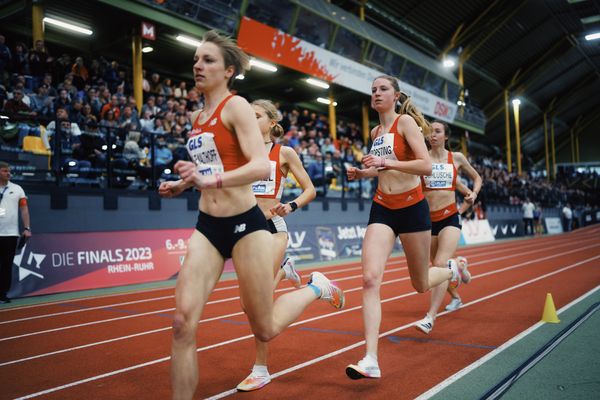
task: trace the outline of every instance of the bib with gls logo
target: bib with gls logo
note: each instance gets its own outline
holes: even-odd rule
[[[215,134],[208,132],[203,133],[189,138],[186,147],[192,161],[196,164],[198,171],[201,175],[211,175],[224,172],[224,167],[215,142]]]
[[[424,182],[426,188],[433,189],[452,189],[454,177],[454,169],[452,164],[446,163],[432,163],[432,175],[423,177]]]
[[[260,180],[253,183],[252,186],[253,193],[256,195],[275,195],[276,185],[276,174],[277,162],[270,159],[270,174],[268,179],[264,180]]]
[[[394,142],[396,135],[392,133],[387,133],[377,137],[374,141],[369,154],[391,160],[398,160],[398,159],[394,151]]]

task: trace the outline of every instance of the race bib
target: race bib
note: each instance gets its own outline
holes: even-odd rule
[[[255,195],[275,195],[276,181],[275,183],[276,176],[276,172],[277,162],[270,159],[270,174],[268,180],[263,180],[257,181],[252,184],[252,190]]]
[[[432,189],[452,189],[453,173],[453,165],[446,163],[432,163],[432,175],[423,177],[426,187]]]
[[[221,159],[215,142],[213,133],[206,132],[189,138],[187,144],[187,149],[191,159],[196,165],[199,173],[202,175],[213,175],[217,173],[223,173],[224,169],[223,164]]]

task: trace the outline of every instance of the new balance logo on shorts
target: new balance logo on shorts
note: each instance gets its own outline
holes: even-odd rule
[[[235,225],[234,231],[234,235],[236,233],[240,233],[245,231],[246,229],[246,224],[244,223],[240,224]]]

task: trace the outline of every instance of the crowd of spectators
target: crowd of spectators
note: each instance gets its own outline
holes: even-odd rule
[[[184,80],[176,82],[155,72],[143,74],[144,103],[139,114],[132,92],[131,68],[100,57],[93,59],[65,54],[55,58],[48,52],[43,41],[37,41],[31,50],[22,41],[7,45],[4,36],[0,35],[0,108],[14,125],[0,126],[0,144],[21,148],[24,136],[35,135],[40,137],[46,150],[60,151],[60,173],[101,180],[109,167],[117,171],[133,171],[133,177],[139,184],[131,188],[155,187],[156,179],[169,179],[173,163],[188,156],[184,146],[192,125],[191,114],[201,107],[201,95]],[[320,195],[339,195],[343,190],[354,196],[370,197],[374,188],[372,181],[349,182],[344,178],[347,165],[359,166],[368,144],[363,143],[361,130],[355,121],[338,120],[336,141],[330,137],[328,116],[290,105],[278,104],[285,133],[280,143],[294,148],[300,156]],[[480,198],[488,204],[521,204],[527,197],[546,207],[569,203],[575,206],[599,205],[597,174],[560,170],[555,182],[550,182],[543,175],[530,171],[520,176],[509,172],[503,161],[485,157],[476,157],[471,162],[483,178],[483,186]],[[292,191],[298,186],[291,176],[286,185]],[[130,187],[131,181],[116,181]],[[61,134],[57,141],[57,129]]]

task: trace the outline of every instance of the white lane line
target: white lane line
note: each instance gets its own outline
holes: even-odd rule
[[[468,366],[464,368],[432,388],[418,396],[415,400],[425,400],[432,397],[438,393],[475,369],[476,369],[502,352],[507,349],[545,324],[545,323],[541,321],[531,326],[531,327],[515,336],[508,341]],[[600,286],[598,286],[590,291],[558,310],[557,314],[561,314],[593,294],[599,290]]]
[[[565,271],[587,263],[596,259],[600,259],[600,255],[566,266],[560,269],[508,288],[481,298],[464,304],[461,309],[478,303],[530,284]],[[366,342],[363,340],[335,351],[275,373],[270,376],[272,380],[283,375],[287,374],[336,356],[365,344]],[[379,339],[397,332],[408,328],[414,326],[414,322],[412,322],[380,334]],[[217,400],[231,395],[237,393],[237,389],[231,389],[207,398],[207,400]],[[440,316],[450,313],[449,311],[445,311],[438,314]]]
[[[53,317],[102,309],[119,307],[125,305],[135,304],[163,300],[174,298],[174,295],[158,297],[110,304],[100,306],[90,307],[72,310],[21,318],[5,321],[0,321],[0,325],[43,318]],[[524,241],[523,243],[509,245],[508,243],[489,246],[476,247],[464,253],[470,257],[489,256],[487,255],[504,252],[508,247],[512,250],[518,250],[532,247],[539,248],[539,244]],[[76,303],[83,299],[73,299],[64,301],[7,309],[3,311],[16,310],[21,310],[26,308],[41,307],[48,305],[54,305],[66,303]],[[327,271],[328,275],[362,269],[360,265],[356,267],[345,268],[331,271]],[[394,257],[387,265],[401,264],[406,262],[403,256],[399,257]],[[214,292],[228,290],[239,289],[239,285],[232,285],[215,288]],[[557,241],[564,244],[564,240],[560,240],[556,237],[545,237],[535,241]],[[163,288],[159,289],[149,289],[145,291],[134,292],[128,294],[133,294],[150,292],[168,289]],[[82,300],[90,300],[127,294],[115,294],[113,295],[100,296],[96,298],[85,298]],[[275,290],[277,292],[291,290],[294,288],[284,288]],[[336,265],[326,267],[329,268],[343,266],[344,262]],[[305,279],[309,274],[302,275]],[[354,264],[354,262],[349,262],[348,265]],[[488,249],[492,246],[493,250]],[[479,252],[476,250],[484,250]]]
[[[36,397],[93,381],[116,375],[136,369],[141,368],[169,360],[169,356],[159,359],[98,375],[59,386],[24,396],[14,400],[23,400]],[[492,294],[471,302],[464,304],[462,308],[470,306],[527,285],[576,267],[600,258],[600,255],[598,255],[562,268]],[[335,356],[362,345],[366,343],[364,340],[351,345],[295,366],[271,375],[273,379],[286,374]],[[252,334],[202,348],[198,348],[197,352],[203,351],[203,349],[211,349],[254,337]],[[312,321],[358,309],[363,306],[358,306],[349,310],[345,310],[297,322],[289,326],[293,326]],[[387,336],[412,326],[414,322],[379,334],[380,338]],[[396,299],[418,294],[416,291],[392,298]],[[531,264],[540,260],[530,261],[519,265]],[[390,301],[393,299],[387,299],[382,302]],[[444,312],[439,314],[440,316],[448,312]],[[511,270],[517,266],[509,267]]]
[[[125,305],[136,304],[168,299],[173,298],[172,295],[155,298],[145,299],[99,306],[85,308],[55,313],[46,314],[0,322],[0,325],[49,317],[59,316],[96,310],[119,307]],[[472,253],[464,254],[470,257],[476,257],[487,256],[498,253],[502,253],[509,249],[495,249],[491,251],[484,251],[480,253]],[[510,247],[510,251],[519,250],[526,248],[537,248],[540,246],[528,243],[523,245]],[[361,270],[360,266],[356,267],[346,268],[338,270],[329,271],[328,274],[352,271],[353,270]],[[239,297],[234,297],[225,299],[208,302],[207,304],[216,304],[222,302],[239,299]],[[238,289],[240,285],[232,285],[234,286],[223,287],[215,289],[215,291],[220,291],[234,289]],[[405,258],[388,262],[387,265],[401,264],[405,263]],[[279,288],[275,292],[280,292],[293,290],[293,288]],[[393,272],[398,270],[398,269],[384,271],[387,272]],[[476,265],[481,263],[470,263],[471,266]],[[561,246],[567,245],[562,240]],[[351,278],[342,278],[338,280],[353,279]],[[309,275],[303,275],[305,278]],[[500,260],[494,259],[490,261]]]
[[[564,242],[565,238],[564,235],[554,235],[532,238],[523,238],[524,240],[517,242],[511,241],[493,242],[468,246],[459,248],[465,251],[471,257],[479,256],[478,250],[484,250],[481,255],[485,254],[485,250],[492,248],[501,251],[507,248],[511,248],[532,247],[539,246],[538,242]],[[39,308],[61,304],[96,300],[101,299],[114,297],[148,293],[159,291],[174,290],[174,286],[139,290],[135,290],[94,296],[84,297],[53,301],[37,304],[5,308],[0,309],[0,313],[3,313],[34,308]],[[575,231],[568,239],[575,241],[576,236],[587,236],[600,230],[600,228],[596,228],[584,231]],[[320,270],[327,269],[345,265],[360,264],[360,261],[349,261],[349,262],[314,268]],[[238,289],[238,284],[233,286],[221,287],[215,289],[214,291],[220,291],[234,289]],[[393,260],[405,258],[404,256],[397,256],[392,258]],[[328,271],[328,273],[335,273],[340,271]],[[121,303],[117,303],[106,307],[114,306]],[[352,268],[361,268],[360,266]]]
[[[162,332],[171,328],[171,326],[166,327],[125,336],[101,341],[46,353],[15,360],[0,363],[0,367],[6,365],[18,363],[67,352],[128,339],[154,333]],[[548,259],[596,247],[600,245],[591,245],[576,249],[546,257],[522,263],[496,270],[480,274],[473,277],[474,279],[503,272]],[[239,312],[201,320],[200,319],[199,324],[226,318],[243,315],[243,312]],[[484,264],[494,261],[510,258],[512,256],[503,256],[495,259],[491,259],[474,263],[471,265]],[[404,277],[383,282],[382,285],[387,285],[411,279],[408,277]],[[353,311],[362,308],[359,306],[334,313],[324,314],[327,316],[333,316],[342,313]],[[418,294],[415,292],[383,300],[382,303],[399,299],[411,295]],[[344,291],[347,293],[363,290],[361,286],[350,289]],[[309,322],[315,319],[309,319],[292,324],[291,326],[301,323]],[[513,254],[512,257],[517,257],[524,254],[530,254],[530,252]],[[321,317],[317,317],[316,319],[321,319]],[[443,312],[438,315],[443,315]]]

